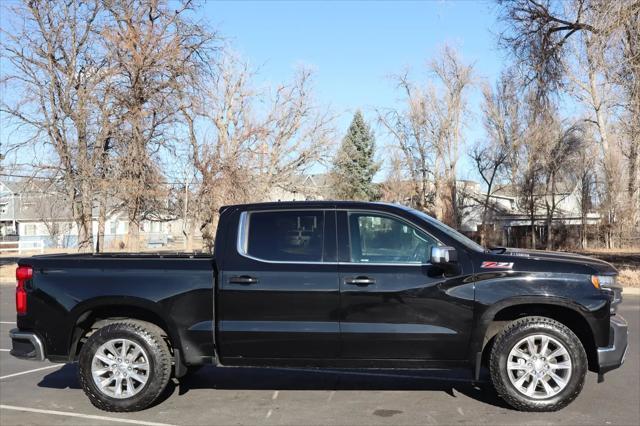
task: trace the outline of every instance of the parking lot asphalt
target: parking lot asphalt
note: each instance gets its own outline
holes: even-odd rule
[[[523,413],[512,410],[498,399],[488,384],[475,387],[461,379],[462,373],[382,370],[307,370],[252,368],[204,368],[197,374],[181,381],[171,383],[161,403],[140,413],[109,413],[98,410],[91,405],[79,387],[76,366],[22,361],[12,358],[8,352],[10,348],[9,330],[14,326],[15,316],[12,286],[2,285],[0,291],[0,425],[108,425],[127,424],[150,425],[379,425],[489,424],[566,425],[640,425],[640,296],[627,296],[620,309],[630,325],[630,347],[624,367],[607,374],[604,384],[596,384],[597,376],[590,372],[583,392],[570,406],[556,413]]]

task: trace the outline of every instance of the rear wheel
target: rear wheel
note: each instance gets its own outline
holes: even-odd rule
[[[171,377],[171,355],[168,347],[156,326],[145,327],[145,323],[124,321],[104,326],[91,335],[81,349],[79,360],[79,380],[84,391],[94,406],[106,411],[137,411],[149,407],[161,394]]]
[[[575,399],[583,387],[587,368],[587,358],[581,342],[571,330],[557,321],[544,317],[525,317],[512,322],[497,336],[491,352],[490,365],[492,381],[499,395],[514,408],[525,411],[553,411],[563,408]]]

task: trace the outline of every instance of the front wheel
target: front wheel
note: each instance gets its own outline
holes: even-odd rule
[[[554,320],[544,317],[525,317],[512,322],[497,336],[490,355],[490,369],[492,381],[499,395],[514,408],[524,411],[556,411],[566,406],[575,399],[583,387],[588,364],[586,354],[580,340],[569,328]]]
[[[124,412],[137,411],[147,408],[158,398],[166,387],[171,375],[171,355],[167,345],[155,326],[136,321],[124,321],[107,325],[99,329],[90,336],[82,348],[79,357],[79,379],[81,386],[93,405],[105,411]]]

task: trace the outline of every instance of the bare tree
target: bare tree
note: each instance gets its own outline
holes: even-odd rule
[[[597,148],[594,138],[588,131],[585,131],[581,149],[575,153],[576,157],[575,167],[571,171],[573,178],[577,183],[577,191],[580,214],[580,247],[585,250],[588,246],[588,214],[593,211],[596,179],[596,157],[592,154]]]
[[[405,163],[402,154],[395,145],[387,148],[390,152],[390,157],[387,163],[387,169],[385,181],[380,186],[381,199],[387,202],[417,205],[413,198],[416,194],[412,181],[406,172]]]
[[[608,247],[612,247],[615,243],[613,236],[616,227],[620,226],[620,220],[622,215],[620,199],[620,195],[624,190],[620,169],[625,166],[620,163],[620,133],[615,131],[619,117],[618,110],[621,103],[620,93],[611,77],[611,58],[606,58],[607,44],[598,34],[586,32],[574,37],[570,46],[572,55],[575,60],[572,65],[567,71],[569,82],[569,91],[585,108],[586,115],[585,122],[593,128],[598,141],[597,160],[594,164],[602,175],[601,181],[604,185],[601,191],[603,196],[600,201],[600,208],[603,218],[605,233],[605,242]],[[612,223],[609,219],[616,219]]]
[[[192,215],[199,224],[206,245],[211,247],[217,222],[219,208],[225,204],[265,200],[275,188],[289,188],[297,177],[324,158],[330,149],[333,130],[331,126],[332,116],[315,105],[310,92],[310,71],[303,69],[298,71],[291,83],[279,85],[273,90],[257,90],[252,81],[254,74],[248,65],[231,54],[227,54],[215,67],[207,80],[194,95],[185,99],[181,111],[187,124],[191,156],[199,185],[191,203]]]
[[[575,0],[568,2],[545,0],[522,0],[508,1],[498,0],[502,7],[502,18],[509,24],[501,36],[501,43],[513,53],[536,94],[538,101],[537,109],[542,112],[548,108],[551,97],[561,89],[565,89],[567,71],[577,66],[577,70],[570,75],[579,99],[591,109],[590,120],[598,130],[602,153],[601,166],[603,171],[602,210],[605,222],[607,246],[613,246],[612,231],[620,228],[625,221],[621,201],[617,195],[623,186],[616,178],[622,166],[618,161],[617,142],[621,143],[623,152],[627,159],[627,192],[632,219],[630,224],[637,224],[640,216],[640,203],[638,199],[638,153],[640,144],[635,123],[639,108],[638,81],[640,66],[637,46],[639,41],[640,3],[635,0],[622,0],[614,2],[598,0]],[[613,140],[613,126],[619,125],[626,130],[620,141]],[[568,60],[570,42],[574,43],[575,60]],[[627,112],[623,115],[617,114],[620,107]],[[619,89],[622,97],[616,96]]]
[[[538,97],[538,90],[532,90],[528,93],[526,119],[526,130],[522,138],[527,142],[521,145],[517,158],[519,164],[515,181],[518,195],[517,202],[518,206],[527,213],[530,224],[530,248],[537,248],[536,217],[544,204],[545,193],[539,189],[545,187],[545,163],[547,159],[544,154],[554,136],[548,131],[555,123],[555,115],[551,111],[540,108],[542,100]]]
[[[554,244],[554,234],[553,230],[554,218],[560,203],[573,192],[573,187],[568,192],[569,180],[572,175],[571,171],[575,168],[576,160],[580,157],[576,154],[584,149],[582,142],[583,138],[579,127],[571,126],[565,129],[561,128],[562,124],[556,121],[555,128],[547,128],[547,131],[553,133],[552,143],[544,146],[543,156],[546,159],[543,164],[544,182],[545,195],[544,202],[546,213],[546,250],[552,249]],[[563,186],[563,191],[559,191],[559,183]]]
[[[627,141],[626,156],[628,160],[628,190],[630,205],[633,213],[632,224],[637,230],[640,225],[640,121],[637,117],[640,117],[640,5],[635,11],[624,23],[622,41],[622,53],[623,59],[619,70],[616,75],[616,81],[622,87],[625,94],[625,113],[621,121]]]
[[[118,185],[129,219],[128,238],[130,248],[138,249],[141,221],[165,193],[157,190],[163,179],[156,155],[166,147],[170,139],[166,133],[167,127],[175,123],[181,91],[193,84],[200,74],[202,65],[207,59],[215,35],[190,20],[191,1],[186,0],[173,7],[160,0],[145,0],[141,2],[126,0],[105,0],[110,25],[102,32],[104,49],[116,72],[117,88],[115,94],[117,102],[122,107],[122,119],[118,144]]]
[[[500,147],[495,147],[488,145],[484,145],[477,144],[472,150],[470,154],[471,158],[475,165],[478,172],[487,188],[485,193],[480,202],[482,210],[480,237],[480,242],[483,246],[487,244],[486,237],[486,228],[490,210],[495,206],[492,200],[492,196],[496,191],[496,184],[500,174],[501,169],[503,168],[508,157],[508,153]]]
[[[514,80],[514,76],[509,73],[504,73],[501,77],[494,90],[491,86],[485,86],[483,90],[483,119],[487,140],[476,144],[472,149],[471,157],[480,176],[486,185],[487,189],[482,201],[481,244],[486,245],[486,234],[485,230],[489,211],[492,206],[491,199],[494,192],[501,188],[501,180],[506,177],[509,181],[513,182],[515,178],[517,163],[514,159],[522,142],[522,109]]]
[[[432,183],[435,179],[434,162],[434,151],[428,136],[427,119],[428,112],[427,105],[424,99],[425,95],[421,89],[414,86],[408,79],[408,74],[397,77],[399,86],[403,91],[406,98],[407,107],[405,111],[393,109],[378,112],[379,121],[393,138],[402,153],[402,159],[413,189],[412,204],[420,210],[432,210],[434,198],[433,187]]]
[[[2,84],[11,84],[18,94],[3,99],[1,109],[15,120],[16,125],[31,130],[26,138],[15,143],[13,149],[29,147],[35,151],[43,150],[49,157],[44,164],[32,164],[37,168],[42,168],[61,178],[79,234],[79,250],[92,249],[92,232],[91,227],[94,181],[109,148],[111,122],[110,109],[97,107],[101,102],[108,106],[108,92],[100,88],[110,76],[109,63],[101,55],[97,43],[101,29],[99,17],[103,10],[101,0],[85,1],[71,0],[66,2],[29,1],[10,7],[9,11],[16,21],[14,27],[3,32],[3,54],[9,65],[3,68]]]
[[[457,166],[461,141],[462,119],[467,110],[466,93],[471,85],[473,68],[463,62],[454,49],[445,46],[438,57],[430,62],[429,70],[434,79],[426,87],[422,87],[411,81],[406,73],[397,77],[398,86],[403,92],[407,106],[405,110],[390,110],[379,112],[379,120],[400,147],[415,190],[416,207],[425,210],[431,210],[437,218],[455,226],[459,223],[456,181]]]

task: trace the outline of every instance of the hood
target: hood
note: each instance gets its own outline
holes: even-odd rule
[[[557,252],[538,250],[529,250],[513,248],[507,248],[505,252],[500,254],[505,256],[522,257],[534,260],[543,260],[584,265],[593,268],[598,274],[611,275],[619,273],[614,266],[607,262],[595,258],[573,253],[563,252]]]

